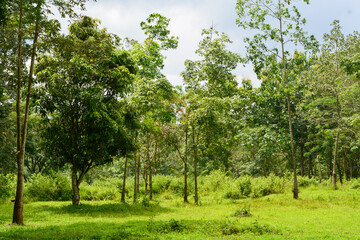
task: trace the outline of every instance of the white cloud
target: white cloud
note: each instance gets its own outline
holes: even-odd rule
[[[98,18],[102,21],[102,26],[121,37],[127,37],[142,41],[144,36],[139,25],[141,21],[146,19],[152,12],[157,12],[171,19],[170,25],[170,29],[173,35],[179,36],[179,46],[177,50],[171,50],[164,53],[167,57],[164,73],[173,84],[177,85],[181,84],[181,79],[179,76],[184,67],[185,58],[193,60],[197,59],[195,51],[201,38],[201,32],[203,28],[209,28],[213,23],[219,32],[226,32],[234,42],[229,48],[233,51],[245,55],[245,48],[242,39],[246,33],[235,25],[236,14],[235,10],[236,0],[142,0],[97,0],[97,2],[88,2],[86,15]],[[340,19],[346,33],[349,33],[356,29],[360,29],[360,0],[312,0],[309,6],[302,4],[300,8],[303,16],[307,18],[308,23],[305,29],[318,38],[322,37],[323,33],[330,31],[330,23],[335,19]],[[259,86],[260,84],[250,66],[243,68],[239,66],[234,73],[238,76],[239,81],[244,77],[250,77],[255,86]]]

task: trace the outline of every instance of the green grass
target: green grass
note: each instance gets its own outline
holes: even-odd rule
[[[312,186],[305,189],[301,189],[300,200],[293,200],[291,193],[270,195],[261,198],[236,200],[224,199],[219,195],[212,196],[209,194],[200,198],[201,205],[183,204],[180,197],[174,196],[172,200],[166,200],[164,196],[157,195],[154,203],[146,207],[141,204],[123,204],[113,201],[97,201],[90,202],[82,201],[80,206],[72,206],[70,202],[38,202],[25,204],[24,212],[25,226],[15,226],[10,224],[12,215],[12,204],[0,204],[0,239],[315,239],[360,239],[360,190],[341,187],[337,190],[321,186]],[[242,217],[238,210],[245,209],[251,213]]]

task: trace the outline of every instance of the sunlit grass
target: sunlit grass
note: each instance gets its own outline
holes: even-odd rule
[[[24,215],[26,226],[15,226],[11,225],[12,204],[0,204],[0,239],[360,239],[360,191],[341,186],[337,191],[325,186],[313,186],[301,190],[299,200],[293,200],[290,193],[276,194],[254,199],[249,198],[237,200],[223,199],[220,194],[215,192],[205,197],[200,198],[200,207],[193,204],[183,204],[180,196],[173,196],[170,200],[168,195],[156,195],[155,200],[149,207],[142,204],[124,204],[114,201],[81,202],[81,206],[72,206],[70,202],[38,202],[26,204]],[[235,211],[245,207],[250,211],[251,215],[246,217],[234,216]]]

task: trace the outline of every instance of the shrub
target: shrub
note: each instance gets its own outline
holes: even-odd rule
[[[236,210],[234,214],[231,216],[238,217],[247,217],[251,216],[250,210],[250,206],[245,205],[245,206],[241,208]]]
[[[269,187],[269,194],[284,193],[285,191],[286,186],[286,182],[285,178],[281,178],[277,176],[273,175],[275,174],[270,174],[266,180],[267,180]]]
[[[34,201],[62,201],[71,200],[72,190],[68,179],[65,175],[58,173],[53,173],[49,175],[44,175],[40,173],[39,174],[33,175],[30,180],[26,185],[25,191],[25,195]]]
[[[212,171],[209,175],[203,176],[202,175],[200,180],[199,178],[199,182],[203,182],[203,184],[202,189],[207,192],[212,192],[222,190],[229,184],[229,178],[230,177],[226,176],[226,173],[220,170],[214,170],[216,171]]]
[[[241,195],[241,196],[245,197],[249,197],[251,193],[252,190],[251,181],[249,177],[239,177],[236,181],[236,183],[238,187],[239,191]]]
[[[319,184],[317,180],[315,178],[311,178],[298,176],[297,181],[298,179],[298,186],[301,187],[307,187],[311,185],[317,185]]]
[[[229,190],[231,191],[227,191],[224,196],[225,198],[230,199],[241,199],[242,197],[241,193],[237,190]]]
[[[10,175],[8,175],[0,174],[0,201],[2,202],[7,200],[10,196],[14,195],[15,184],[15,180],[14,176]]]
[[[182,232],[185,228],[185,224],[181,221],[180,221],[173,219],[169,219],[171,220],[162,223],[154,229],[154,228],[149,225],[153,223],[149,223],[148,228],[148,230],[152,231],[154,230],[161,233],[179,232]]]
[[[175,178],[174,177],[162,175],[157,175],[153,176],[153,193],[159,194],[157,193],[162,193],[168,190],[173,178]]]
[[[183,179],[177,177],[173,177],[172,176],[171,181],[169,185],[169,190],[176,194],[180,194],[179,195],[183,194],[184,188],[184,183]]]
[[[107,186],[101,185],[101,182],[97,182],[96,184],[92,185],[85,184],[81,186],[80,187],[80,193],[81,199],[90,201],[94,201],[111,200],[119,199],[121,195],[117,185],[109,186]]]
[[[254,178],[252,182],[252,190],[250,196],[250,197],[255,198],[256,198],[268,195],[270,194],[270,188],[268,183],[264,177],[260,177],[258,178]]]

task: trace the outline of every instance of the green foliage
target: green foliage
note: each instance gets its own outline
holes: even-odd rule
[[[237,217],[248,217],[252,216],[250,210],[250,206],[246,205],[243,206],[243,207],[236,210],[232,216]]]
[[[83,200],[92,201],[115,200],[121,199],[120,198],[120,194],[119,189],[115,186],[102,186],[98,184],[94,185],[83,184],[80,190],[81,197]]]
[[[298,176],[298,183],[299,187],[307,187],[312,185],[315,186],[319,184],[318,180],[314,179],[316,178],[311,178]]]
[[[272,174],[267,177],[262,177],[252,178],[248,176],[240,177],[235,180],[233,186],[225,193],[224,197],[231,199],[237,199],[250,197],[255,198],[262,197],[271,194],[275,194],[284,193],[288,183],[285,178],[281,178]]]
[[[33,201],[66,201],[71,200],[72,192],[69,179],[63,174],[59,173],[53,173],[49,175],[45,175],[41,173],[32,176],[28,183],[27,181],[25,192],[25,196],[29,198]]]
[[[205,175],[200,177],[199,180],[201,182],[202,188],[201,186],[202,191],[207,192],[215,192],[220,190],[220,191],[226,188],[226,184],[229,183],[230,178],[227,175],[226,177],[226,173],[220,170],[213,170],[209,175]]]
[[[176,220],[172,218],[168,221],[160,223],[161,224],[154,225],[154,222],[150,219],[149,224],[148,222],[147,229],[151,232],[157,232],[165,234],[173,232],[175,232],[179,233],[185,230],[186,228],[185,224],[182,221]]]
[[[16,184],[15,181],[15,177],[12,175],[8,175],[0,174],[0,202],[6,201],[7,200],[12,196],[14,195],[15,188]]]

